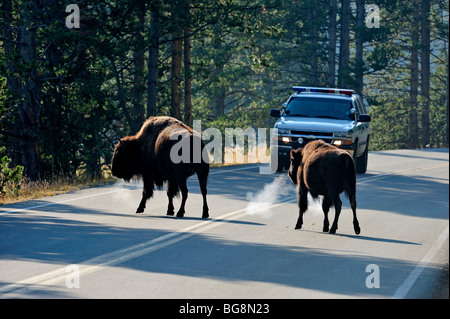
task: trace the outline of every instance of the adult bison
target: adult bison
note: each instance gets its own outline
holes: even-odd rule
[[[356,234],[360,233],[359,223],[356,216],[356,177],[354,161],[350,154],[343,150],[319,140],[308,143],[303,149],[292,150],[290,155],[291,161],[288,174],[295,185],[299,184],[298,189],[298,194],[299,216],[295,229],[301,229],[303,222],[303,213],[307,210],[308,206],[307,194],[308,190],[314,199],[323,194],[323,199],[322,208],[325,216],[323,227],[323,232],[335,233],[338,227],[338,221],[342,205],[339,194],[345,192],[350,201],[351,206],[353,213],[353,220],[354,230]],[[328,213],[331,206],[335,206],[335,217],[330,231],[329,228]]]
[[[150,117],[143,125],[137,135],[121,138],[115,148],[112,160],[112,175],[123,179],[127,182],[134,177],[139,177],[143,179],[144,185],[142,199],[135,213],[143,213],[147,200],[152,197],[155,186],[160,190],[167,181],[167,194],[169,202],[167,211],[167,215],[174,215],[173,197],[178,195],[181,190],[182,200],[181,205],[177,213],[177,217],[183,217],[185,213],[185,203],[188,196],[186,179],[195,173],[197,174],[203,199],[203,205],[202,218],[209,218],[206,196],[207,192],[207,181],[209,170],[209,164],[207,154],[203,154],[204,144],[199,134],[175,118],[169,117]]]

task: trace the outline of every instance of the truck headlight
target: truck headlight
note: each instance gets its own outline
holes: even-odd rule
[[[339,147],[340,146],[346,145],[350,145],[352,144],[352,140],[341,140],[337,139],[339,140],[335,140],[331,143],[334,145]]]

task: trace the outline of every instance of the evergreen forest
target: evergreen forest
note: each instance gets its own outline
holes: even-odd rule
[[[370,150],[449,147],[449,2],[444,0],[175,0],[168,1],[158,0],[2,0],[0,10],[0,146],[3,169],[12,176],[19,173],[33,181],[60,177],[75,178],[82,175],[90,179],[99,179],[107,172],[114,146],[121,137],[136,133],[147,117],[163,115],[173,116],[192,126],[194,120],[201,120],[202,128],[271,128],[276,120],[268,115],[271,108],[280,108],[290,95],[294,85],[349,88],[363,95],[370,106],[369,113],[372,117]]]

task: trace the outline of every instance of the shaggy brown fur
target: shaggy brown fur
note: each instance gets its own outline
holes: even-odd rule
[[[355,167],[353,159],[349,153],[336,147],[319,140],[308,143],[303,149],[291,150],[291,162],[288,174],[295,185],[298,185],[298,194],[299,216],[295,229],[301,229],[303,222],[303,213],[307,210],[308,206],[307,194],[308,190],[314,199],[323,194],[323,199],[322,208],[325,216],[323,230],[325,232],[335,233],[338,227],[338,220],[342,204],[339,194],[345,192],[350,201],[353,214],[353,220],[354,230],[356,234],[360,233],[359,223],[356,216],[356,178]],[[329,230],[328,212],[331,206],[335,206],[335,218],[331,229]]]
[[[163,116],[159,117],[150,117],[143,125],[139,132],[135,135],[122,138],[115,147],[114,154],[112,158],[112,175],[128,182],[133,177],[142,177],[144,182],[143,196],[136,213],[143,213],[147,200],[153,196],[154,187],[161,189],[167,181],[167,194],[169,201],[167,215],[174,215],[173,197],[178,195],[181,190],[182,200],[177,216],[183,218],[185,211],[185,204],[188,194],[186,182],[187,178],[195,173],[197,174],[203,198],[203,207],[202,218],[209,218],[206,196],[207,192],[207,180],[209,172],[208,155],[203,156],[204,144],[199,134],[175,118]],[[184,154],[188,160],[175,163],[171,157],[172,147],[182,140],[189,143],[187,148],[180,147],[178,152],[172,154],[181,156],[183,152],[189,150],[189,154]],[[179,138],[174,140],[174,136]]]

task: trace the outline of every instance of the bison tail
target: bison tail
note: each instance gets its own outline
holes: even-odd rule
[[[356,193],[356,173],[355,164],[353,158],[349,155],[346,154],[345,159],[345,164],[344,185],[344,191],[347,198],[351,199],[355,197]]]

